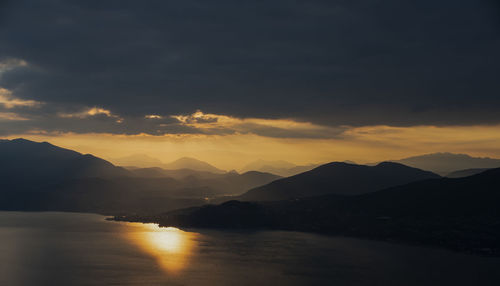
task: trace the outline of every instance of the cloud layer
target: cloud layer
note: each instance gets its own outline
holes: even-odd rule
[[[347,126],[387,125],[391,126],[500,124],[500,84],[500,11],[498,1],[487,0],[443,1],[371,1],[289,1],[282,0],[241,2],[217,0],[213,1],[43,1],[17,0],[0,2],[0,134],[31,132],[102,132],[120,134],[219,134],[252,133],[262,136],[328,138],[341,136]],[[195,116],[198,109],[205,112],[201,119]]]

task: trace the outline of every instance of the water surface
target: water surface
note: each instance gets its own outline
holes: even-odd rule
[[[402,245],[340,237],[333,237],[297,232],[268,231],[252,232],[235,232],[196,230],[184,231],[173,228],[160,228],[152,224],[122,223],[105,221],[103,216],[88,214],[64,213],[34,213],[0,212],[0,285],[274,285],[496,285],[500,285],[500,259],[457,253],[446,250]]]

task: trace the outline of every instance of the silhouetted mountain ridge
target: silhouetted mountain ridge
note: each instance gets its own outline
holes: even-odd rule
[[[369,166],[352,164],[341,162],[332,162],[318,167],[312,170],[290,177],[274,181],[267,185],[255,188],[236,198],[237,200],[252,201],[279,200],[331,194],[354,195],[378,190],[389,187],[426,179],[439,178],[436,174],[396,163],[388,162],[384,162],[374,166]]]
[[[448,178],[430,179],[393,187],[378,191],[354,196],[338,195],[328,195],[290,200],[262,202],[248,202],[232,201],[221,204],[177,210],[152,216],[136,216],[116,217],[116,220],[137,221],[158,223],[163,226],[190,227],[243,228],[257,228],[308,231],[390,240],[398,240],[421,244],[429,244],[493,255],[500,255],[500,172],[499,168],[468,177],[452,179]]]
[[[46,142],[40,143],[22,139],[0,141],[0,194],[2,198],[0,209],[17,210],[87,211],[105,213],[156,212],[168,209],[204,204],[207,197],[239,194],[251,188],[270,182],[280,177],[271,174],[252,172],[243,174],[231,173],[214,174],[209,172],[189,170],[166,170],[155,168],[129,171],[89,154],[83,155],[77,152],[52,145]],[[171,179],[170,175],[178,175]]]
[[[308,171],[318,166],[318,164],[312,164],[300,166],[283,160],[277,160],[273,161],[267,160],[257,160],[248,164],[241,169],[242,172],[253,171],[257,171],[275,174],[281,176],[286,177],[295,175],[304,172]]]
[[[106,161],[88,154],[84,155],[74,151],[58,147],[46,142],[39,143],[23,139],[1,140],[0,143],[0,171],[4,180],[60,180],[74,178],[95,177],[112,178],[129,176],[130,172],[123,168],[117,167]]]
[[[444,176],[454,171],[458,170],[484,168],[500,168],[500,159],[496,159],[485,157],[475,157],[465,154],[457,154],[447,152],[426,154],[393,161],[425,170],[428,170]]]

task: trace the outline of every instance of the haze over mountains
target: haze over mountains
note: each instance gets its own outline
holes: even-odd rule
[[[406,158],[399,160],[393,160],[396,162],[417,168],[431,171],[441,175],[445,176],[454,171],[468,169],[477,169],[500,168],[500,159],[472,157],[466,154],[456,154],[445,152],[443,153],[438,153],[428,154]]]
[[[86,211],[108,213],[154,211],[204,204],[206,197],[224,195],[239,194],[253,187],[268,183],[280,177],[272,174],[257,172],[248,172],[244,174],[230,173],[213,173],[184,169],[168,171],[156,168],[149,169],[127,170],[96,157],[57,147],[45,142],[39,143],[22,139],[0,141],[0,164],[1,178],[0,182],[1,192],[4,198],[0,204],[0,208],[16,210],[53,210]],[[194,160],[182,160],[191,163]]]
[[[159,167],[164,164],[163,163],[162,161],[156,158],[143,154],[134,154],[123,157],[110,159],[115,164],[120,166],[133,167],[146,168],[155,167]]]
[[[193,176],[200,178],[213,178],[218,177],[222,174],[217,174],[209,172],[192,170],[193,169],[185,169],[167,170],[159,167],[141,168],[128,168],[127,168],[134,176],[146,178],[159,178],[168,177],[176,179],[182,179]]]
[[[442,176],[455,176],[472,175],[483,170],[500,167],[500,159],[484,157],[475,157],[465,154],[457,154],[446,152],[441,152],[410,157],[397,160],[390,160],[393,162],[400,163],[412,167],[433,172]],[[225,171],[217,168],[206,162],[201,161],[194,158],[184,157],[169,163],[163,163],[162,161],[146,155],[134,154],[134,155],[112,160],[121,166],[125,166],[128,169],[147,168],[158,167],[167,170],[171,170],[188,169],[202,172],[217,173],[225,173]],[[322,164],[297,165],[287,161],[281,160],[264,160],[260,159],[252,162],[239,169],[241,173],[252,171],[256,171],[274,174],[283,177],[293,176],[313,169]],[[346,159],[345,163],[357,164]],[[452,172],[465,171],[460,173],[452,174]],[[375,163],[369,166],[379,164]],[[474,168],[477,172],[472,171]]]
[[[209,172],[217,174],[221,174],[226,173],[226,171],[219,169],[208,163],[194,158],[187,157],[183,157],[176,160],[168,163],[164,163],[160,160],[143,154],[136,154],[116,159],[112,160],[121,166],[124,166],[130,169],[141,168],[149,168],[156,167],[168,170],[189,169],[195,171],[205,172]]]
[[[197,171],[209,172],[218,174],[222,174],[226,172],[226,171],[217,168],[205,162],[192,158],[187,157],[183,157],[181,158],[176,160],[170,163],[165,164],[161,167],[172,170],[179,169],[189,169]]]
[[[178,167],[191,166],[200,169],[209,169],[215,172],[187,169],[137,168],[128,170],[91,155],[60,148],[45,142],[39,143],[21,139],[0,140],[0,196],[0,210],[36,210],[94,212],[117,215],[118,220],[153,222],[174,226],[266,228],[322,232],[446,245],[458,249],[484,249],[488,253],[499,254],[500,222],[500,169],[482,170],[475,169],[456,172],[457,179],[443,178],[434,173],[394,162],[385,162],[370,166],[339,162],[332,162],[293,176],[284,178],[268,173],[249,171],[242,174],[221,171],[197,160],[184,158],[169,165]],[[460,156],[462,162],[480,162],[473,158]],[[208,197],[213,202],[232,201],[217,205],[206,205]],[[444,158],[459,158],[445,153]],[[495,164],[494,158],[485,161]],[[450,166],[448,161],[440,166]],[[465,175],[481,172],[472,176]]]
[[[221,174],[226,172],[206,162],[193,158],[187,157],[183,157],[169,163],[165,163],[157,159],[147,155],[141,154],[135,154],[125,157],[114,159],[112,161],[121,166],[123,166],[129,169],[158,167],[167,170],[171,170],[188,169],[203,172],[217,173]],[[282,160],[264,160],[260,159],[250,163],[239,169],[240,174],[250,171],[256,171],[273,174],[284,177],[292,176],[312,169],[320,165],[318,164],[298,165]]]
[[[282,160],[277,160],[273,161],[269,160],[264,160],[260,159],[252,162],[241,168],[241,172],[245,172],[253,170],[263,172],[273,173],[274,174],[285,177],[292,176],[304,172],[308,171],[318,166],[318,164],[301,165],[296,165],[292,163]]]

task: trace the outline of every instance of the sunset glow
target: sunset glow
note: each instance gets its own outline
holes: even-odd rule
[[[129,223],[132,229],[127,228],[125,234],[128,239],[149,255],[155,258],[159,266],[165,271],[170,274],[175,274],[187,267],[189,260],[196,248],[196,233],[182,231],[176,228],[169,227],[167,228],[161,228],[154,224],[149,224]]]
[[[133,154],[145,154],[165,162],[171,161],[186,156],[195,157],[227,170],[237,169],[258,158],[273,160],[284,159],[297,164],[319,163],[331,161],[352,160],[359,163],[369,163],[382,160],[397,159],[414,155],[444,151],[469,154],[482,157],[500,157],[500,125],[491,126],[465,126],[447,127],[425,126],[403,127],[376,126],[347,128],[338,138],[324,139],[292,138],[273,138],[249,134],[209,135],[197,135],[185,134],[154,136],[145,134],[133,135],[56,133],[52,134],[22,134],[9,136],[9,138],[23,137],[37,141],[48,141],[60,146],[76,150],[83,153],[90,153],[111,160]]]
[[[0,0],[0,254],[0,285],[89,285],[194,285],[198,286],[311,285],[412,285],[500,286],[500,103],[500,0],[336,1],[312,0],[220,1],[114,1],[68,0],[62,1]]]

